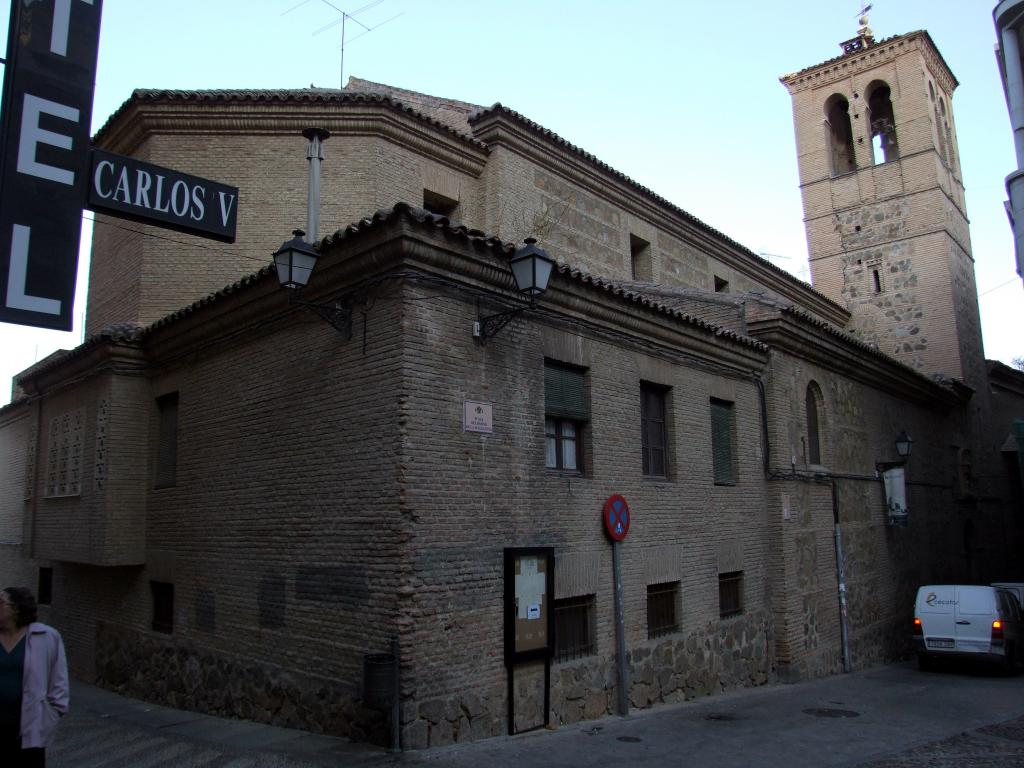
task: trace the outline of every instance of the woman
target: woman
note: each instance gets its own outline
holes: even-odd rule
[[[45,748],[54,735],[59,718],[67,711],[69,698],[68,679],[64,647],[59,632],[37,621],[37,606],[35,598],[29,590],[17,587],[8,587],[0,593],[0,711],[0,764],[7,768],[35,768],[45,766]]]

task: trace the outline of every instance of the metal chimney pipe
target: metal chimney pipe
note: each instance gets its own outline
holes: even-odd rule
[[[308,139],[307,156],[309,163],[309,170],[307,210],[306,242],[315,243],[318,238],[320,211],[320,168],[324,157],[322,143],[331,135],[326,129],[318,128],[308,128],[303,131],[303,136]]]

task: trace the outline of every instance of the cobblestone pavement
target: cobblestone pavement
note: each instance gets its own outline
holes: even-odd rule
[[[558,729],[400,754],[339,739],[165,708],[125,698],[83,684],[73,688],[72,711],[61,723],[56,742],[48,752],[49,768],[289,768],[405,766],[447,768],[553,768],[620,766],[635,768],[671,766],[728,768],[774,766],[789,768],[948,768],[1021,768],[1024,764],[1024,674],[1011,678],[953,670],[923,674],[911,665],[896,665],[794,685],[767,686],[639,712],[625,718],[611,717]]]
[[[988,726],[928,744],[923,747],[910,750],[899,756],[862,764],[863,768],[942,768],[955,766],[959,768],[1021,768],[1024,764],[1024,716],[1004,723]]]

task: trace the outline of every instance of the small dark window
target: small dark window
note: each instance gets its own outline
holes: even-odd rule
[[[666,402],[668,389],[657,385],[641,382],[641,422],[642,471],[645,476],[667,477],[667,411]]]
[[[733,403],[727,401],[712,399],[711,405],[712,448],[714,483],[718,485],[735,485],[735,465],[734,442],[733,438],[735,426]]]
[[[722,278],[716,275],[714,278],[714,288],[715,292],[720,292],[724,293],[729,291],[729,281]]]
[[[743,572],[739,571],[719,573],[719,587],[720,617],[725,618],[741,614],[743,610],[742,594],[743,590]]]
[[[454,217],[458,211],[459,201],[429,190],[424,189],[423,194],[423,206],[428,212],[450,218]]]
[[[873,268],[872,272],[874,293],[880,293],[882,290],[882,288],[879,270]]]
[[[52,599],[53,569],[49,567],[40,567],[38,573],[38,578],[37,601],[39,605],[52,605]]]
[[[173,633],[174,599],[174,587],[171,583],[155,581],[151,581],[152,607],[152,630],[168,634]]]
[[[157,454],[154,487],[158,489],[176,486],[177,443],[178,431],[178,392],[173,392],[157,398],[156,402],[159,414]]]
[[[555,643],[555,659],[560,662],[592,655],[596,652],[594,619],[595,613],[594,607],[595,597],[590,595],[554,600]]]
[[[585,384],[585,370],[580,368],[545,360],[545,434],[546,464],[548,468],[572,471],[583,471],[583,431],[589,418]]]
[[[815,382],[810,382],[805,393],[805,403],[807,427],[807,454],[806,459],[808,464],[821,465],[819,403],[821,398],[820,390]]]
[[[633,280],[653,282],[653,267],[649,242],[630,233],[631,276]]]
[[[664,635],[679,632],[678,606],[679,602],[679,582],[672,582],[647,586],[647,606],[648,638],[652,639]]]

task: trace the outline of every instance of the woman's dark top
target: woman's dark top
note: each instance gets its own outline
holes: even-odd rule
[[[0,741],[5,742],[18,738],[20,729],[23,677],[26,640],[23,636],[9,654],[1,645],[0,648]]]

